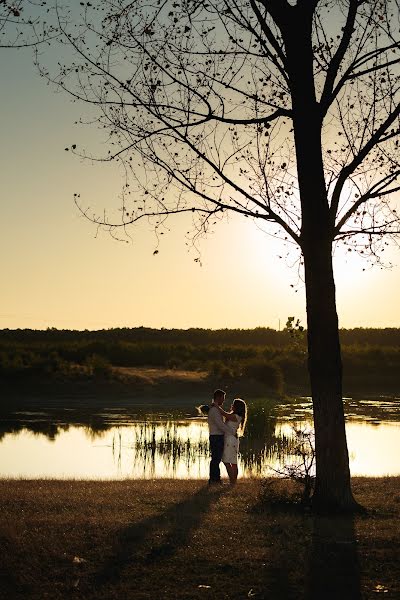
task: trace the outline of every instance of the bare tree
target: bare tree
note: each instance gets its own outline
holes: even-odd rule
[[[74,55],[55,75],[41,66],[41,72],[74,97],[98,108],[97,125],[109,131],[109,153],[97,160],[118,160],[125,167],[127,177],[122,193],[121,220],[94,215],[76,199],[84,215],[115,233],[146,217],[161,235],[167,218],[182,213],[192,213],[196,235],[209,231],[210,224],[230,211],[269,225],[270,230],[300,250],[306,290],[309,367],[314,410],[316,461],[315,507],[350,510],[357,505],[352,497],[342,398],[342,368],[332,262],[332,246],[339,240],[362,254],[379,260],[386,244],[400,232],[395,203],[399,173],[399,0],[99,0],[95,6],[85,3],[79,22],[62,9],[57,12],[62,41]],[[73,145],[72,151],[87,157]]]
[[[36,47],[44,43],[55,39],[57,35],[57,29],[52,21],[51,16],[48,21],[43,15],[51,13],[51,9],[47,8],[46,4],[46,0],[0,0],[0,48],[21,48]]]

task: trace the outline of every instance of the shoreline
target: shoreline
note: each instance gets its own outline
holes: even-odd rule
[[[8,406],[19,403],[28,405],[52,400],[56,403],[67,401],[73,403],[86,402],[93,405],[102,404],[105,400],[128,405],[154,398],[162,403],[174,399],[180,404],[185,398],[192,397],[207,400],[216,388],[225,389],[229,397],[257,398],[266,397],[282,401],[291,401],[297,398],[311,397],[310,387],[304,385],[286,384],[283,390],[278,391],[253,379],[244,378],[228,380],[209,376],[206,371],[191,371],[175,369],[153,368],[117,368],[112,377],[94,377],[90,379],[71,378],[71,379],[37,377],[32,379],[3,381],[0,387],[2,399],[1,406]],[[353,379],[344,386],[343,397],[357,400],[400,398],[400,387],[394,382],[378,382],[376,386],[367,383],[363,378]]]
[[[117,485],[130,483],[135,484],[154,484],[167,486],[172,485],[185,487],[188,485],[207,487],[208,483],[208,478],[189,478],[157,477],[149,478],[131,477],[127,476],[118,478],[99,478],[93,479],[82,477],[69,477],[61,478],[57,477],[45,476],[30,478],[22,476],[0,476],[0,486],[7,482],[14,483],[21,483],[25,485],[57,484],[65,484],[70,485],[75,483],[79,484],[98,485],[116,484]],[[400,473],[395,475],[355,475],[351,477],[351,482],[370,484],[378,484],[388,481],[397,481],[399,496],[395,501],[400,503]],[[257,485],[264,481],[281,482],[287,482],[292,485],[291,480],[278,475],[241,477],[240,473],[237,484],[241,486],[250,486]],[[226,473],[221,475],[224,486],[230,487],[228,478]],[[0,489],[0,501],[2,491]],[[293,483],[295,487],[298,485]]]
[[[113,376],[103,377],[99,376],[88,379],[73,378],[67,379],[48,378],[40,377],[25,381],[11,381],[2,384],[1,391],[11,399],[21,399],[28,400],[33,397],[43,398],[54,397],[58,399],[71,398],[93,400],[97,398],[102,399],[112,396],[121,400],[154,397],[164,399],[175,397],[181,398],[189,395],[203,397],[211,397],[213,390],[220,387],[239,395],[245,392],[249,394],[282,396],[275,391],[256,381],[247,379],[226,381],[211,377],[204,371],[193,371],[158,368],[113,368]]]

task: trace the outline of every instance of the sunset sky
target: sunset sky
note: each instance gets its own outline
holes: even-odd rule
[[[185,238],[189,223],[182,216],[169,221],[171,232],[163,238],[157,255],[153,255],[157,241],[145,223],[131,230],[132,243],[117,242],[104,232],[97,234],[94,226],[80,216],[73,202],[73,193],[79,193],[86,204],[98,207],[117,206],[122,178],[117,166],[82,162],[63,148],[75,143],[87,145],[98,143],[95,130],[73,124],[87,110],[50,87],[35,73],[30,51],[0,50],[0,66],[2,75],[0,124],[1,138],[1,196],[0,237],[2,290],[0,302],[0,328],[47,328],[92,329],[135,326],[164,327],[250,328],[258,326],[283,327],[288,315],[295,315],[305,323],[304,287],[291,263],[295,258],[279,258],[286,250],[248,220],[235,217],[216,226],[214,233],[200,243],[202,267],[195,260],[198,255]],[[370,269],[357,256],[347,262],[339,252],[336,262],[336,273],[339,319],[341,327],[371,327],[400,326],[398,303],[399,294],[400,252],[393,250],[391,258],[395,265],[392,270]]]

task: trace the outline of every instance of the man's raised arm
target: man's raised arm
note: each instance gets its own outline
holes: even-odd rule
[[[212,408],[211,415],[209,412],[209,418],[211,417],[216,428],[223,434],[227,433],[231,435],[233,434],[232,430],[224,423],[221,412],[220,411],[216,406],[213,406]]]

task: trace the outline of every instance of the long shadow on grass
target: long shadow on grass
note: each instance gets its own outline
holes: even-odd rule
[[[94,579],[97,584],[102,584],[114,582],[119,578],[125,567],[132,565],[140,569],[141,565],[147,565],[169,559],[180,550],[188,546],[194,531],[198,528],[208,512],[211,505],[217,502],[219,498],[226,488],[211,489],[204,487],[187,499],[172,506],[162,513],[152,516],[138,523],[134,523],[120,531],[114,546],[114,553],[98,572],[94,575]]]
[[[315,516],[313,520],[313,529],[308,586],[306,600],[361,600],[359,563],[357,543],[355,536],[353,516],[336,516],[338,517]]]

